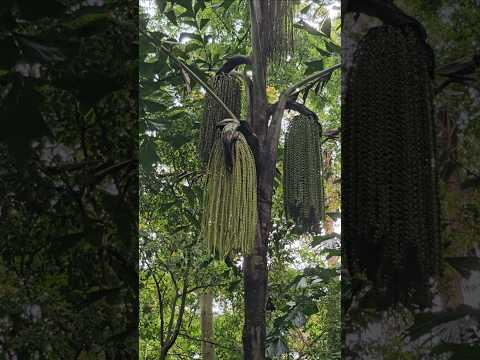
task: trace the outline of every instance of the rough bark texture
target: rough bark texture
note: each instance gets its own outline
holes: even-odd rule
[[[265,340],[266,336],[265,313],[267,282],[267,242],[271,219],[271,211],[273,182],[272,155],[267,151],[268,147],[266,143],[267,124],[266,113],[266,82],[265,78],[266,68],[261,56],[260,31],[261,17],[259,0],[250,0],[250,8],[252,43],[253,97],[252,127],[259,141],[258,161],[260,165],[257,174],[257,196],[258,216],[256,240],[253,254],[245,257],[244,262],[245,310],[245,320],[243,332],[244,359],[249,360],[265,360]]]
[[[449,171],[442,174],[443,180],[447,185],[448,197],[452,197],[457,201],[447,206],[446,216],[448,225],[447,232],[454,233],[458,233],[462,232],[462,221],[461,223],[464,202],[463,200],[464,194],[461,188],[461,178],[457,169],[451,172]],[[457,163],[457,148],[458,140],[456,128],[453,121],[449,117],[447,107],[438,111],[439,139],[441,150],[446,154],[444,162],[446,164],[450,163],[453,164]],[[463,278],[457,271],[446,274],[440,279],[439,290],[443,309],[453,309],[464,303],[463,289],[462,288]],[[467,256],[467,249],[453,242],[446,250],[448,256],[458,257]]]
[[[199,298],[201,314],[200,313],[201,321],[201,332],[202,342],[201,346],[202,360],[215,360],[215,348],[213,344],[214,337],[213,318],[213,295],[210,289],[205,291],[205,292],[200,294]]]
[[[252,254],[244,258],[245,316],[245,322],[243,332],[244,359],[249,360],[265,360],[266,321],[265,317],[267,294],[267,250],[268,240],[271,229],[271,214],[273,189],[276,166],[277,148],[281,126],[281,116],[286,106],[301,112],[310,112],[306,108],[293,102],[288,103],[288,98],[294,90],[304,85],[310,81],[326,78],[338,65],[324,71],[319,74],[313,74],[293,86],[282,95],[272,114],[272,108],[268,106],[266,98],[266,80],[267,68],[261,44],[262,22],[262,15],[269,16],[261,13],[263,0],[249,0],[251,25],[252,52],[251,59],[253,83],[251,87],[251,126],[258,141],[257,162],[257,199],[258,217],[254,250]],[[272,118],[270,128],[267,124],[270,114]]]

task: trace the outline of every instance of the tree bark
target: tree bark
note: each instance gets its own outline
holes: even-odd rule
[[[287,90],[281,97],[272,115],[266,97],[266,82],[267,66],[265,58],[262,54],[261,33],[267,29],[261,29],[261,18],[270,14],[261,14],[261,4],[263,0],[249,0],[251,27],[252,51],[251,60],[253,80],[251,103],[251,126],[258,140],[257,167],[257,203],[258,215],[255,244],[252,254],[245,257],[243,266],[244,272],[245,304],[245,320],[243,332],[244,359],[249,360],[264,360],[266,343],[266,318],[267,282],[268,278],[267,265],[267,253],[268,239],[271,229],[271,215],[274,180],[276,167],[277,147],[281,129],[281,117],[288,102],[288,97],[297,89],[312,81],[327,77],[333,71],[340,66],[338,65],[307,77]],[[269,116],[273,116],[269,127],[268,122]]]
[[[448,221],[448,227],[446,233],[457,233],[462,232],[462,226],[464,198],[464,194],[461,188],[461,178],[457,168],[454,171],[443,174],[443,181],[447,184],[448,198],[456,199],[454,201],[450,200],[448,203],[446,214]],[[447,107],[438,111],[439,137],[441,149],[446,154],[443,166],[448,169],[448,163],[453,164],[457,163],[457,145],[458,143],[457,130],[454,123],[449,117]],[[464,303],[463,289],[462,285],[464,281],[463,277],[457,272],[452,272],[444,275],[440,280],[439,291],[443,310],[454,309]],[[446,250],[446,256],[461,257],[467,255],[467,249],[454,242]]]
[[[272,160],[266,142],[267,127],[266,108],[266,65],[263,60],[260,39],[260,27],[261,21],[260,0],[249,0],[250,10],[252,45],[253,94],[252,99],[252,127],[259,141],[257,184],[257,201],[258,215],[255,245],[253,253],[244,259],[245,315],[245,320],[243,332],[244,359],[249,360],[265,360],[266,321],[265,316],[267,281],[267,242],[271,220],[271,210],[273,187],[273,177]]]
[[[202,360],[215,360],[215,348],[213,344],[214,337],[213,316],[213,294],[211,290],[207,289],[205,292],[201,293],[199,297],[200,305],[201,330],[201,334],[202,342],[201,344]]]
[[[182,323],[186,305],[186,301],[188,293],[188,276],[186,273],[183,278],[183,288],[181,294],[177,294],[175,299],[172,305],[169,324],[168,329],[168,334],[166,337],[165,342],[161,348],[159,354],[159,360],[166,360],[169,351],[175,342],[179,334]],[[176,309],[176,305],[178,297],[180,297],[180,303],[177,317],[175,322],[174,320]],[[178,288],[176,288],[176,289],[178,293]]]

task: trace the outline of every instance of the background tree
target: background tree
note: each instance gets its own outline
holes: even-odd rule
[[[20,358],[78,359],[83,357],[132,359],[137,357],[138,290],[137,269],[137,143],[137,18],[138,6],[128,1],[60,1],[30,2],[13,0],[0,3],[0,119],[0,231],[2,235],[0,242],[0,357],[7,359]]]

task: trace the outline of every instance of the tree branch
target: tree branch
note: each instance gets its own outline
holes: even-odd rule
[[[252,115],[252,127],[258,138],[260,143],[263,143],[266,136],[268,127],[266,118],[265,117],[265,107],[267,103],[266,90],[266,66],[263,54],[261,40],[261,18],[263,15],[261,11],[260,1],[254,0],[249,0],[249,4],[251,23],[251,31],[252,53],[251,57],[253,78],[253,100],[252,105],[257,113]]]
[[[222,345],[216,342],[210,341],[208,340],[195,338],[183,332],[181,332],[180,331],[179,336],[184,337],[191,340],[208,343],[216,346],[220,348],[223,348],[228,350],[237,352],[242,350],[239,348],[235,348]]]
[[[335,129],[333,129],[325,131],[323,134],[324,137],[333,139],[339,136],[341,132],[341,129],[339,128]]]
[[[167,335],[166,344],[168,344],[173,336],[173,326],[175,317],[175,313],[178,300],[178,292],[175,292],[175,295],[171,305],[170,312],[170,317],[167,329]]]
[[[200,285],[192,288],[188,290],[188,292],[189,294],[194,292],[200,289],[203,289],[213,287],[221,287],[226,286],[232,284],[230,283],[220,283],[218,284],[212,284]]]
[[[163,348],[161,352],[166,354],[175,342],[180,332],[181,324],[182,324],[188,290],[188,272],[183,277],[183,288],[181,297],[181,301],[177,318],[174,330],[170,335]],[[175,312],[173,308],[172,320]],[[175,299],[175,304],[176,302],[177,296]]]
[[[276,105],[272,117],[270,125],[268,129],[268,142],[269,150],[271,154],[275,154],[276,149],[280,135],[281,129],[281,122],[285,108],[289,99],[290,95],[298,89],[303,87],[314,81],[328,78],[334,70],[340,68],[340,63],[322,71],[313,74],[309,76],[297,83],[292,86],[288,89],[280,96],[279,100]]]
[[[383,0],[364,0],[360,1],[356,0],[342,0],[342,20],[346,13],[361,13],[378,18],[385,24],[389,25],[400,26],[408,24],[412,25],[416,29],[422,40],[426,40],[427,36],[425,29],[419,21],[412,17],[407,15],[399,8],[391,2]]]
[[[436,75],[448,78],[442,82],[435,90],[435,94],[437,95],[443,91],[446,87],[452,83],[459,83],[463,85],[468,85],[468,82],[475,80],[467,76],[474,74],[480,66],[480,51],[479,53],[474,54],[470,60],[464,61],[459,61],[444,65],[440,66],[435,69]]]
[[[157,295],[159,302],[159,307],[160,327],[160,345],[163,346],[165,341],[164,324],[164,314],[163,297],[161,291],[159,282],[154,273],[151,269],[150,270],[155,283],[157,294]],[[148,264],[147,265],[150,269],[149,265]]]
[[[318,118],[317,115],[303,104],[295,101],[291,98],[289,98],[286,103],[285,105],[285,109],[288,110],[293,110],[305,115],[310,116],[314,116],[312,117]],[[271,116],[274,112],[278,104],[278,102],[275,103],[270,105],[268,109],[267,110],[267,118]]]
[[[251,65],[251,60],[249,57],[242,55],[236,55],[226,59],[226,61],[222,66],[217,72],[217,74],[224,73],[228,73],[233,70],[237,67],[241,65]]]

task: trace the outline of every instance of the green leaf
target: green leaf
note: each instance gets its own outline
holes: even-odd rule
[[[195,19],[195,13],[194,15],[193,10],[186,10],[186,11],[182,13],[177,17],[184,18],[191,18]]]
[[[205,7],[204,0],[197,0],[194,5],[193,7],[193,11],[196,16],[200,10],[200,9]]]
[[[83,31],[87,28],[92,29],[92,32],[97,32],[101,29],[106,28],[109,24],[111,22],[112,18],[109,12],[105,11],[105,9],[88,7],[82,9],[77,12],[75,17],[68,20],[62,23],[62,26],[71,31]]]
[[[296,24],[294,24],[294,27],[305,30],[312,35],[317,36],[321,36],[325,37],[325,35],[321,32],[316,29],[312,26],[306,23],[303,20]]]
[[[210,19],[201,19],[200,24],[200,29],[202,29],[209,23]]]
[[[275,318],[273,322],[273,328],[269,330],[269,335],[272,336],[275,334],[278,336],[279,332],[279,330],[284,328],[288,326],[287,322],[286,318],[287,320],[288,313],[287,313],[283,315]],[[280,310],[286,312],[290,310],[290,307],[286,306],[285,306]],[[268,343],[269,339],[267,339]]]
[[[54,47],[46,45],[35,40],[25,37],[21,36],[17,36],[17,39],[21,45],[22,50],[25,55],[30,59],[34,59],[40,61],[50,62],[61,61],[65,60],[65,57],[62,53],[59,48]]]
[[[329,57],[333,54],[328,51],[324,49],[317,47],[316,45],[315,48],[322,56],[327,57]]]
[[[280,337],[275,337],[269,345],[268,344],[267,351],[267,355],[270,357],[277,357],[288,352],[288,348],[284,340]]]
[[[185,52],[190,53],[198,49],[203,47],[202,45],[195,42],[196,43],[188,43],[185,47]]]
[[[316,72],[316,71],[320,71],[324,69],[324,65],[323,60],[316,60],[314,61],[306,62],[307,68],[305,71],[305,75],[307,75]]]
[[[160,204],[159,208],[157,209],[160,211],[165,212],[171,208],[175,205],[179,204],[179,202],[177,199],[166,203]]]
[[[141,103],[145,112],[147,112],[152,113],[166,110],[167,108],[164,104],[153,100],[142,100]]]
[[[178,25],[175,13],[173,10],[171,10],[167,12],[166,11],[165,15],[174,25],[178,26]]]
[[[163,13],[165,9],[167,2],[166,0],[156,0],[156,2],[159,13]]]
[[[228,292],[232,292],[236,290],[239,286],[241,284],[241,280],[234,280],[236,281],[231,282],[228,288]]]
[[[317,313],[318,311],[317,305],[312,301],[307,302],[309,303],[303,304],[299,307],[303,313],[307,316],[310,316]]]
[[[185,39],[190,39],[200,41],[198,42],[203,43],[203,39],[199,34],[188,32],[183,32],[180,34],[179,41],[179,42],[183,42],[181,41]]]
[[[304,313],[300,311],[296,308],[294,311],[290,312],[287,318],[294,326],[299,327],[303,326],[306,322],[306,317]]]
[[[169,143],[176,149],[180,148],[182,146],[187,143],[191,141],[191,139],[190,137],[183,134],[175,134],[175,135],[168,137],[164,140],[167,141]]]
[[[308,286],[307,279],[304,277],[300,277],[300,278],[295,287],[297,288],[295,289],[303,289],[307,287]]]
[[[224,0],[224,1],[221,6],[224,8],[224,11],[227,11],[232,4],[233,4],[235,0]]]
[[[332,53],[339,54],[341,53],[341,47],[331,41],[325,41],[325,44],[328,51]]]
[[[325,268],[318,266],[316,267],[311,267],[304,269],[304,276],[309,277],[316,277],[321,279],[326,282],[327,282],[332,278],[337,275],[337,270],[335,269],[329,268]]]
[[[340,235],[336,233],[332,233],[330,234],[321,236],[319,235],[315,235],[313,238],[313,240],[310,246],[313,247],[315,247],[319,245],[325,241],[337,238],[340,238]]]
[[[329,16],[326,16],[321,26],[321,32],[327,36],[329,38],[331,38],[331,20]]]
[[[300,11],[302,15],[303,13],[304,15],[308,13],[312,5],[313,4],[310,4],[306,6]]]
[[[198,28],[198,24],[197,24],[196,20],[185,20],[184,23],[196,28]]]
[[[160,160],[156,152],[155,144],[151,138],[147,137],[143,142],[140,148],[139,156],[141,165],[146,172],[151,172],[154,164]]]
[[[198,227],[200,226],[200,222],[198,218],[193,214],[189,211],[187,211],[186,210],[185,215],[194,227]]]
[[[148,63],[144,62],[140,63],[140,66],[141,70],[144,74],[150,78],[153,78],[155,74],[163,74],[168,71],[168,65],[166,61],[166,58],[161,58],[156,61],[152,63]]]
[[[193,9],[192,5],[193,1],[191,0],[175,0],[175,3],[185,8],[185,9],[193,11]]]

